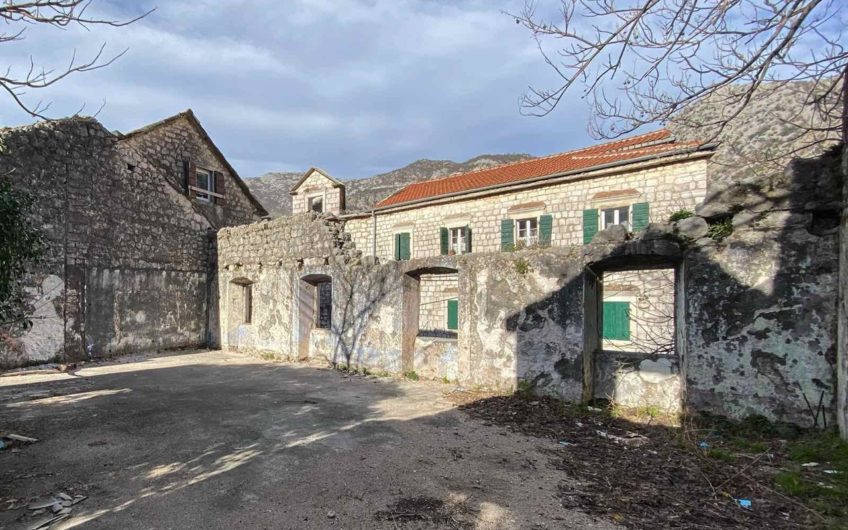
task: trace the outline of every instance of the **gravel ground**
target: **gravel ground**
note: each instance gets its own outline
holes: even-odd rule
[[[610,519],[563,506],[561,490],[578,485],[559,466],[564,448],[553,438],[518,432],[463,413],[446,397],[447,385],[351,375],[313,367],[265,362],[233,353],[203,352],[177,355],[135,356],[108,363],[85,365],[73,372],[38,371],[0,376],[0,430],[39,438],[39,442],[0,451],[0,528],[24,528],[33,521],[26,504],[33,499],[62,492],[73,497],[86,496],[56,528],[512,528],[618,528]]]

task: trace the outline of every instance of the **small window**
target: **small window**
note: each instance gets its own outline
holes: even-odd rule
[[[450,251],[454,254],[461,254],[465,252],[467,248],[466,241],[466,233],[464,227],[458,227],[454,228],[450,228]]]
[[[447,302],[447,330],[458,330],[458,299],[448,299]]]
[[[528,219],[521,219],[516,221],[516,244],[520,243],[527,247],[538,243],[538,221],[535,217]]]
[[[252,284],[242,285],[243,298],[244,302],[244,308],[243,323],[248,324],[252,323]]]
[[[209,193],[214,193],[214,177],[210,171],[204,169],[196,168],[197,183],[196,198],[205,202],[210,202],[212,197]]]
[[[323,196],[317,196],[308,198],[308,211],[318,213],[323,213]]]
[[[602,335],[603,339],[612,340],[630,340],[630,303],[625,301],[605,301],[603,304],[603,331]]]
[[[601,211],[601,229],[603,230],[615,225],[622,225],[628,230],[630,230],[630,207],[628,206],[603,209]]]
[[[396,261],[411,260],[411,234],[407,232],[403,233],[395,233],[395,257]]]
[[[327,329],[331,328],[332,322],[332,284],[329,280],[324,282],[318,283],[316,287],[317,291],[317,297],[316,328]]]

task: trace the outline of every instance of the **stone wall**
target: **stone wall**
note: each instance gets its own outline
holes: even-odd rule
[[[309,199],[313,197],[321,197],[323,201],[323,208],[322,212],[337,214],[342,213],[342,190],[339,185],[317,170],[312,169],[309,175],[297,188],[292,197],[292,214],[300,214],[309,212]]]
[[[495,252],[501,249],[501,220],[553,215],[552,246],[581,245],[583,236],[583,209],[606,208],[648,202],[650,206],[650,219],[655,222],[666,222],[671,213],[683,209],[691,210],[705,198],[707,186],[706,160],[702,158],[678,160],[672,164],[669,160],[634,166],[638,169],[599,171],[583,177],[541,187],[477,198],[472,195],[443,204],[429,205],[394,212],[377,212],[377,235],[376,256],[383,260],[394,259],[394,232],[411,232],[412,257],[420,258],[440,255],[440,227],[470,226],[472,233],[473,252]],[[352,219],[350,232],[358,248],[367,255],[371,254],[373,232],[367,228],[371,219]]]
[[[842,188],[842,203],[839,233],[839,277],[838,300],[838,323],[837,346],[838,354],[836,371],[837,391],[836,414],[841,435],[844,439],[848,439],[848,179],[843,179]],[[843,147],[841,163],[842,175],[848,175],[848,148],[844,144]]]
[[[143,128],[125,137],[123,141],[131,146],[148,161],[152,164],[179,190],[192,198],[191,202],[196,211],[207,218],[215,228],[240,225],[258,220],[261,212],[257,212],[257,205],[252,202],[241,188],[229,168],[204,137],[205,133],[186,112],[162,123]],[[195,199],[187,191],[185,161],[192,161],[199,168],[219,172],[224,176],[224,190],[215,190],[225,196],[224,201],[206,202]]]
[[[215,309],[207,301],[214,296],[215,279],[208,274],[210,262],[214,260],[214,227],[211,221],[187,199],[176,175],[163,173],[161,168],[136,149],[136,143],[122,140],[91,118],[73,118],[0,131],[4,151],[0,155],[0,174],[16,187],[32,194],[35,200],[34,222],[43,229],[48,246],[45,262],[33,271],[29,281],[34,313],[33,328],[26,332],[16,331],[0,344],[0,366],[12,366],[55,359],[74,360],[141,350],[207,345],[210,331],[214,326]],[[247,216],[237,208],[239,191],[232,191],[234,214],[223,214],[231,223],[253,219],[253,209]]]

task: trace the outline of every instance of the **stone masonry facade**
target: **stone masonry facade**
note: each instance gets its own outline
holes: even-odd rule
[[[111,133],[92,118],[72,118],[1,131],[0,173],[16,187],[31,194],[35,202],[35,222],[44,232],[47,244],[45,260],[28,278],[33,314],[32,329],[3,334],[0,344],[0,366],[12,366],[52,360],[72,361],[129,352],[206,345],[217,332],[216,276],[209,271],[215,255],[215,232],[219,225],[257,221],[261,212],[242,191],[228,171],[229,202],[209,208],[189,198],[183,182],[183,171],[169,161],[195,158],[225,170],[220,160],[214,161],[202,132],[190,126],[191,113],[183,113],[170,121],[128,137]],[[163,139],[163,144],[154,149],[157,139]]]

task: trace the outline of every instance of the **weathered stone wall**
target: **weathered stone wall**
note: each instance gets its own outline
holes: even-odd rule
[[[210,261],[214,261],[214,248],[210,246],[214,231],[211,221],[187,199],[174,174],[165,174],[130,143],[105,130],[95,119],[73,118],[0,131],[4,147],[0,159],[0,173],[16,187],[33,194],[35,202],[34,222],[43,228],[48,247],[45,263],[33,272],[30,289],[35,317],[33,328],[25,333],[16,333],[0,344],[0,365],[11,366],[57,358],[71,360],[147,349],[205,345],[209,340],[209,321],[216,311],[207,302],[215,293],[215,279],[208,274]],[[253,218],[252,212],[246,217],[236,212],[228,222]]]
[[[412,209],[386,213],[377,212],[377,257],[383,260],[394,259],[394,232],[411,232],[411,251],[414,258],[440,255],[440,227],[469,226],[473,232],[472,243],[473,252],[498,252],[501,247],[501,220],[506,219],[519,219],[546,214],[553,215],[552,246],[581,245],[583,235],[583,210],[589,208],[607,208],[648,202],[650,206],[650,219],[655,222],[666,222],[671,213],[683,209],[691,210],[704,199],[707,187],[706,161],[704,158],[671,164],[667,161],[641,169],[600,171],[587,177],[558,184],[480,198],[461,198],[445,204],[423,206]],[[370,255],[372,232],[362,227],[371,220],[358,219],[352,223],[354,242],[366,255]]]
[[[842,203],[839,233],[839,278],[838,301],[838,354],[836,371],[837,389],[836,414],[842,438],[848,439],[848,179],[843,179],[842,188]],[[843,144],[841,163],[842,175],[848,175],[848,148]]]
[[[223,202],[205,202],[192,198],[191,203],[196,211],[207,218],[215,228],[245,224],[259,219],[257,208],[240,187],[228,167],[213,150],[204,138],[202,134],[186,115],[180,115],[175,119],[159,125],[155,124],[128,135],[123,141],[130,145],[148,161],[152,164],[180,191],[187,194],[187,187],[185,162],[191,160],[197,167],[222,173],[224,177],[224,190],[215,190],[225,195]]]
[[[292,196],[292,214],[298,214],[310,212],[308,202],[311,197],[323,197],[323,212],[337,214],[342,213],[341,197],[342,191],[337,184],[316,170],[313,170],[311,174],[303,181]]]

